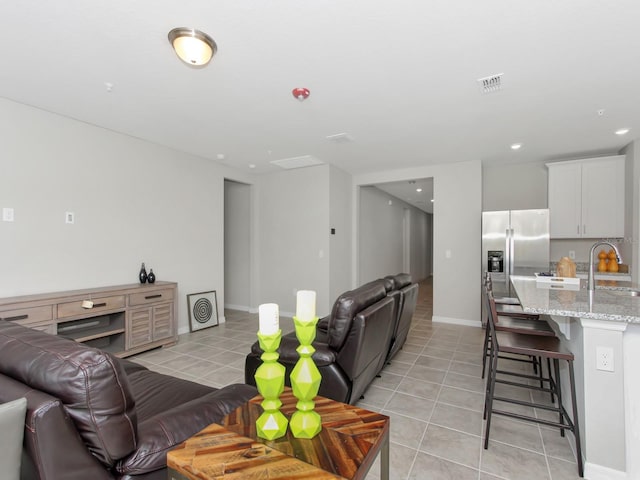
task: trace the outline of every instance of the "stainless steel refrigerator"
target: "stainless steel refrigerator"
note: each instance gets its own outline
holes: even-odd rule
[[[490,272],[494,294],[498,296],[514,296],[510,281],[510,275],[532,275],[536,272],[549,272],[549,209],[536,209],[534,210],[518,210],[483,212],[482,223],[482,274],[486,271]]]

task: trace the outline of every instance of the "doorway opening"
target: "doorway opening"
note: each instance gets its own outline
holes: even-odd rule
[[[251,264],[251,247],[250,243],[251,235],[251,185],[225,179],[224,186],[224,308],[234,310],[249,311],[251,303],[251,284],[250,280]]]

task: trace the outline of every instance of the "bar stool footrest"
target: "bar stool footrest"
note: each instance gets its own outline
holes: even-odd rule
[[[511,412],[493,409],[492,413],[500,415],[536,423],[542,424],[553,427],[560,428],[560,429],[573,431],[574,429],[573,423],[570,419],[566,414],[564,416],[568,423],[563,424],[539,418],[531,417],[524,415]]]

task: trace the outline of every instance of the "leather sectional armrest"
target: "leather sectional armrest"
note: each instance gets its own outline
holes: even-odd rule
[[[166,467],[166,452],[212,423],[221,421],[223,417],[257,394],[257,390],[253,387],[241,384],[234,384],[215,391],[166,411],[152,417],[138,425],[138,439],[136,451],[116,464],[116,469],[120,474],[139,475]]]

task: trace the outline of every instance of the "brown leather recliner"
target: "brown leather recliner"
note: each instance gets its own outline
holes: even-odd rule
[[[393,292],[397,292],[399,296],[397,312],[397,318],[388,354],[386,360],[388,362],[395,356],[405,343],[411,326],[412,318],[415,312],[417,301],[419,287],[417,283],[413,283],[410,275],[406,273],[400,273],[395,275],[385,277],[385,279],[393,281]]]
[[[154,480],[167,479],[166,452],[210,424],[219,421],[227,414],[257,394],[256,388],[246,385],[233,385],[217,389],[151,371],[140,365],[61,337],[44,333],[5,321],[0,321],[0,403],[23,397],[28,400],[24,437],[25,458],[22,475],[23,479],[70,480],[135,479]]]
[[[379,372],[386,357],[395,323],[395,298],[387,295],[384,280],[377,280],[342,294],[334,303],[331,314],[319,321],[313,346],[317,350],[312,356],[322,376],[318,395],[346,403],[354,404]],[[280,355],[279,362],[286,367],[285,382],[289,385],[289,376],[299,358],[296,348],[299,344],[294,333],[283,336],[279,350]],[[245,368],[245,383],[255,385],[255,371],[262,362],[259,356],[263,353],[256,341],[246,359]]]

